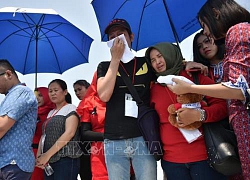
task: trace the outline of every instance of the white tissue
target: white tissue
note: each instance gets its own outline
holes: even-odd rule
[[[160,76],[157,78],[157,82],[162,83],[160,84],[174,85],[176,84],[172,81],[172,78],[176,78],[184,81],[191,84],[194,84],[192,81],[183,76],[169,75],[165,76]]]
[[[133,59],[134,58],[134,54],[133,53],[130,49],[128,45],[125,37],[124,34],[119,35],[121,36],[117,36],[124,41],[125,46],[125,50],[123,55],[121,59],[121,60],[123,63],[127,63]],[[115,39],[115,38],[109,41],[107,41],[107,45],[110,49],[113,45],[113,42]]]

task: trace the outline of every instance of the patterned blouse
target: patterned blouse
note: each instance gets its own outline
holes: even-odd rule
[[[217,64],[212,64],[209,66],[213,69],[213,73],[214,79],[216,83],[220,83],[222,81],[223,73],[223,61],[222,61]]]
[[[226,52],[224,60],[224,67],[223,65],[224,73],[224,82],[228,82],[223,84],[229,87],[241,89],[246,98],[246,93],[250,83],[250,23],[239,23],[229,29],[226,35],[225,47]],[[229,111],[229,118],[232,123],[234,131],[237,137],[239,153],[242,167],[243,175],[245,179],[250,179],[250,128],[249,130],[250,122],[250,116],[247,111],[245,106],[245,102],[238,100],[233,99],[228,101]]]
[[[43,151],[45,152],[49,150],[56,142],[59,138],[65,131],[65,127],[66,119],[71,116],[78,116],[76,112],[76,108],[75,106],[71,104],[67,104],[61,109],[49,120],[47,120],[47,125],[45,128],[46,121],[43,126],[43,131],[45,131],[46,136],[44,144],[44,148]],[[78,127],[73,138],[61,149],[50,158],[49,163],[53,163],[59,160],[63,157],[78,158],[83,154],[79,145],[80,135]],[[49,117],[53,114],[53,110],[48,114],[48,118]]]
[[[250,23],[239,23],[229,29],[226,36],[225,49],[226,53],[225,54],[223,69],[224,69],[224,77],[223,81],[228,83],[223,83],[224,85],[229,86],[233,88],[237,88],[241,89],[246,98],[247,89],[249,88],[250,78]],[[230,100],[229,103],[230,121],[237,113],[237,111],[245,110],[244,102],[239,102],[239,100]]]

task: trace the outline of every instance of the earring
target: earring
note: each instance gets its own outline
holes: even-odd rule
[[[216,20],[219,20],[219,14],[216,14],[215,18],[216,16]]]

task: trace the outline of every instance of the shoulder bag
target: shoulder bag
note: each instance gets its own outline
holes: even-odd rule
[[[230,125],[228,117],[224,119],[217,122],[205,123],[203,123],[204,137],[207,150],[208,157],[208,161],[211,167],[212,167],[217,171],[227,176],[229,176],[241,173],[241,164],[239,159],[237,143],[237,140],[233,130]],[[194,82],[195,84],[199,84],[198,74],[194,73],[193,72]]]
[[[150,154],[152,154],[154,157],[156,161],[160,160],[163,154],[160,137],[159,124],[159,117],[155,109],[149,107],[143,103],[131,81],[123,69],[120,68],[120,65],[119,67],[119,72],[122,78],[129,90],[132,96],[135,100],[138,106],[138,125],[141,132],[149,150]]]

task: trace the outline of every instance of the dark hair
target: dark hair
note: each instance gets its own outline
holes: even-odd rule
[[[90,85],[86,80],[78,80],[72,85],[75,86],[73,85],[78,85],[83,86],[87,89]]]
[[[206,58],[201,55],[198,47],[197,42],[198,38],[202,35],[204,35],[203,32],[203,30],[202,30],[196,34],[193,40],[193,61],[196,62],[204,64],[202,65],[210,66],[210,62],[209,59]],[[224,44],[217,45],[216,43],[217,48],[218,46],[218,52],[217,50],[216,56],[217,58],[222,60],[224,56],[225,46]]]
[[[16,73],[14,68],[8,60],[4,59],[0,59],[0,67],[1,67],[5,70],[10,70],[18,79],[18,75]]]
[[[72,104],[72,99],[70,94],[69,91],[65,97],[65,101],[70,104]]]
[[[60,79],[55,79],[51,81],[48,86],[49,86],[53,83],[57,83],[62,89],[63,91],[66,90],[67,90],[67,86],[66,82]],[[70,92],[68,92],[65,97],[65,100],[66,102],[71,104],[72,103],[71,96],[69,93]]]
[[[244,22],[250,22],[250,14],[246,9],[242,7],[237,3],[233,0],[207,0],[207,1],[202,7],[198,13],[198,18],[205,23],[208,27],[211,33],[216,39],[219,38],[224,37],[229,28],[239,23]],[[214,8],[220,12],[220,16],[217,20],[215,16],[213,10]]]

